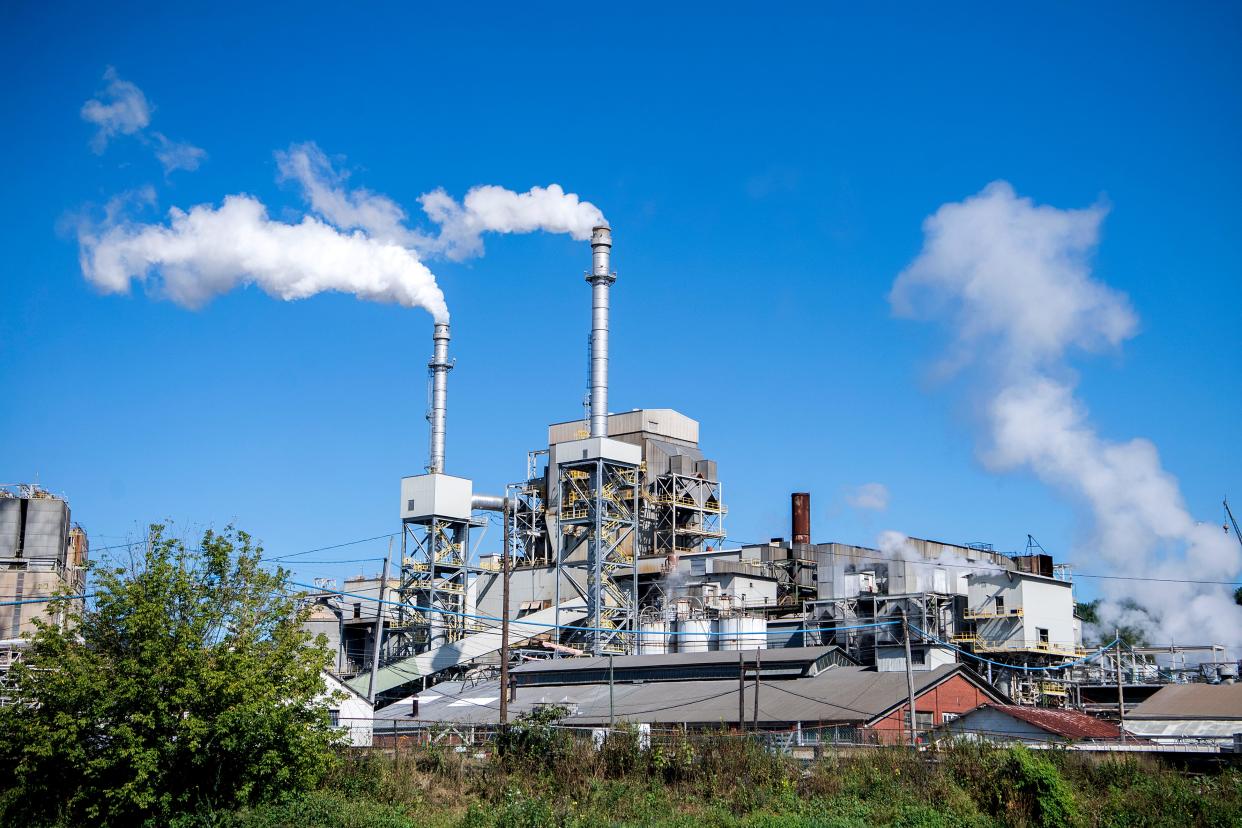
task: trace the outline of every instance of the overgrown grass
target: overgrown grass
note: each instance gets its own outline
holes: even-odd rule
[[[733,828],[845,828],[849,826],[1103,826],[1242,825],[1242,773],[1235,768],[1201,774],[1185,773],[1147,759],[1094,757],[1081,753],[963,745],[932,753],[912,754],[901,748],[878,748],[827,757],[808,764],[772,754],[753,742],[728,735],[668,739],[642,751],[635,731],[617,733],[600,749],[548,728],[516,735],[503,744],[501,754],[478,760],[451,748],[421,747],[390,756],[378,752],[348,754],[315,795],[230,816],[213,824],[250,828],[396,828],[400,826],[452,826],[462,828],[534,828],[541,826],[652,825]]]
[[[754,741],[728,734],[662,737],[643,750],[637,731],[621,729],[600,748],[541,722],[525,722],[483,759],[449,746],[427,745],[386,752],[378,750],[344,752],[316,791],[236,812],[194,814],[175,821],[175,828],[541,828],[545,826],[706,826],[720,828],[843,828],[884,825],[918,828],[984,828],[988,826],[1242,826],[1242,770],[1235,768],[1190,774],[1145,757],[1100,757],[1069,751],[961,745],[915,755],[903,748],[860,748],[847,753],[831,753],[809,763],[770,753]]]

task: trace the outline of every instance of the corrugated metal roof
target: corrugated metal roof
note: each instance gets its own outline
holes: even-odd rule
[[[739,650],[713,650],[708,652],[613,656],[612,662],[614,670],[639,667],[670,667],[725,663],[736,665],[739,659]],[[549,671],[554,672],[574,670],[596,670],[609,667],[609,656],[562,659],[549,659],[530,662],[514,669],[513,673],[527,673]],[[795,663],[810,664],[840,647],[831,646],[786,648],[762,650],[760,657],[762,663]],[[744,658],[749,662],[754,662],[755,649],[741,651]]]
[[[1242,684],[1224,685],[1187,684],[1165,686],[1126,715],[1129,719],[1242,719]]]
[[[759,721],[761,726],[783,726],[796,722],[850,726],[867,725],[905,702],[907,694],[905,673],[882,673],[863,667],[833,667],[813,677],[764,682],[759,692]],[[611,690],[612,715],[618,720],[653,723],[710,725],[735,722],[738,714],[738,681],[732,680],[641,683],[616,683]],[[497,681],[482,683],[455,682],[438,685],[418,695],[416,719],[462,723],[492,723],[497,720],[500,688]],[[578,711],[565,721],[572,724],[594,725],[610,720],[610,689],[607,684],[547,685],[521,688],[508,707],[513,718],[543,705],[564,704]],[[947,665],[915,675],[916,697],[958,673],[984,689],[999,702],[1003,698],[962,665]],[[750,681],[742,693],[747,719],[752,716],[755,688]]]
[[[989,703],[983,706],[1000,712],[1044,730],[1069,739],[1118,739],[1122,735],[1116,725],[1076,711],[1061,709],[1027,707]],[[965,714],[961,719],[966,720],[970,714]]]

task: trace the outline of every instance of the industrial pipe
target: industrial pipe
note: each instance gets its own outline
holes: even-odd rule
[[[450,337],[448,323],[436,323],[434,327],[433,340],[434,345],[433,356],[428,365],[432,382],[431,409],[428,415],[430,426],[430,441],[428,471],[432,473],[444,473],[447,394],[447,373],[453,366],[448,357],[448,345]]]
[[[500,496],[476,494],[472,496],[471,505],[472,510],[501,512],[505,510],[506,497]]]
[[[590,437],[607,437],[608,401],[609,288],[617,277],[610,271],[611,229],[606,225],[593,227],[591,239],[592,255],[592,269],[585,279],[592,285],[592,328],[590,346],[590,392],[589,403],[590,425]]]

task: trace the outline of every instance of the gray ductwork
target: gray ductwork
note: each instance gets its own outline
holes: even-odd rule
[[[506,498],[502,496],[476,494],[472,496],[471,505],[472,510],[491,511],[499,512],[504,511]]]
[[[592,328],[590,346],[590,392],[589,405],[590,437],[607,437],[608,402],[609,288],[617,277],[610,270],[611,231],[607,224],[593,227],[591,239],[592,253],[592,269],[585,279],[592,285]]]
[[[450,336],[448,323],[435,323],[433,337],[434,346],[433,357],[428,364],[431,377],[431,406],[428,418],[430,425],[430,439],[428,473],[444,473],[447,394],[447,373],[453,366],[448,358],[448,345]]]

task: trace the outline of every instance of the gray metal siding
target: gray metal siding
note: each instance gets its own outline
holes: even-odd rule
[[[64,501],[48,498],[33,498],[28,501],[27,515],[23,545],[23,557],[30,559],[56,560],[62,558],[67,538],[69,515],[68,505]]]
[[[0,498],[0,558],[10,558],[16,556],[19,544],[21,502],[19,498],[7,498]]]

